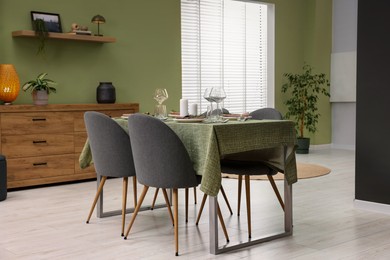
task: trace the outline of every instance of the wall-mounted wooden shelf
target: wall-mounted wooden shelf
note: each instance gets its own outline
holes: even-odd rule
[[[103,43],[112,43],[116,42],[116,38],[112,37],[103,36],[83,35],[79,35],[67,33],[55,33],[51,32],[48,34],[48,38],[55,39],[66,40],[81,41],[85,41]],[[12,37],[37,37],[35,33],[35,31],[29,30],[21,30],[17,31],[13,31],[12,33]]]

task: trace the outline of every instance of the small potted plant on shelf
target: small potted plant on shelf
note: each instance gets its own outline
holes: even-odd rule
[[[288,81],[282,85],[282,93],[286,93],[290,96],[284,103],[287,105],[288,111],[285,115],[286,119],[293,118],[295,121],[298,134],[298,146],[297,153],[301,153],[304,154],[309,152],[310,138],[304,136],[304,129],[311,133],[315,133],[317,130],[317,125],[320,114],[318,111],[318,101],[321,94],[325,96],[330,97],[328,89],[330,84],[324,73],[314,74],[310,65],[305,64],[303,67],[303,73],[300,74],[286,73],[282,76]]]
[[[30,90],[32,94],[33,100],[34,105],[47,105],[48,103],[48,95],[51,93],[56,93],[56,88],[52,86],[57,84],[57,83],[50,79],[44,78],[49,74],[47,73],[40,73],[35,80],[31,80],[25,83],[22,87],[23,91],[25,91]]]

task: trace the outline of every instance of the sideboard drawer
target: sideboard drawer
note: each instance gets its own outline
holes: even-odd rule
[[[59,155],[47,156],[33,157],[18,159],[7,159],[8,177],[9,182],[15,181],[37,179],[57,176],[70,175],[74,174],[74,154],[68,155]]]
[[[79,157],[87,138],[84,122],[84,112],[89,111],[98,111],[113,117],[118,117],[125,113],[135,113],[139,111],[139,103],[109,104],[99,104],[92,103],[88,104],[50,104],[43,106],[29,105],[25,104],[8,106],[0,106],[0,151],[7,159],[7,189],[26,187],[89,179],[97,179],[93,164],[83,170],[79,165]]]
[[[25,157],[47,155],[63,154],[67,154],[74,153],[74,134],[35,134],[33,135],[22,135],[2,136],[1,140],[2,144],[2,153],[5,154],[9,158]]]
[[[69,112],[43,112],[39,113],[7,113],[1,114],[1,131],[2,135],[15,134],[55,133],[73,132],[73,114]]]

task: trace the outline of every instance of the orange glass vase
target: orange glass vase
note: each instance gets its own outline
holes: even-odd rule
[[[11,64],[0,64],[0,100],[5,102],[3,103],[7,104],[11,104],[17,97],[19,93],[20,89],[20,84],[18,76],[14,66]]]

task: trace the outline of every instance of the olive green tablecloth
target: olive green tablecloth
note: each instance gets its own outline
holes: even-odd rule
[[[263,158],[258,158],[281,172],[284,172],[287,182],[291,184],[297,181],[297,176],[295,156],[296,136],[293,122],[283,120],[279,121],[269,120],[249,120],[244,122],[230,121],[227,123],[207,124],[201,123],[180,123],[172,121],[166,121],[167,125],[177,134],[184,144],[194,164],[194,168],[198,175],[202,175],[201,190],[212,197],[218,194],[221,184],[221,176],[220,159],[227,155],[246,152],[266,150],[269,148],[275,148],[272,153],[268,154]],[[91,152],[87,141],[79,159],[81,169],[87,167],[92,161]],[[123,119],[115,119],[124,129],[127,129],[127,120]],[[283,146],[287,146],[286,162],[285,166]]]
[[[285,173],[286,180],[290,184],[297,182],[297,174],[295,156],[296,136],[293,121],[257,120],[249,120],[244,122],[231,121],[227,123],[212,124],[194,123],[183,123],[167,122],[183,142],[194,164],[194,168],[198,175],[202,175],[201,190],[207,194],[212,196],[216,196],[219,190],[221,183],[221,176],[220,159],[228,155],[265,149],[270,148],[274,148],[270,154],[265,153],[265,158],[259,158],[260,161],[264,161],[278,170]],[[283,146],[287,146],[286,165],[284,165],[284,153]]]

